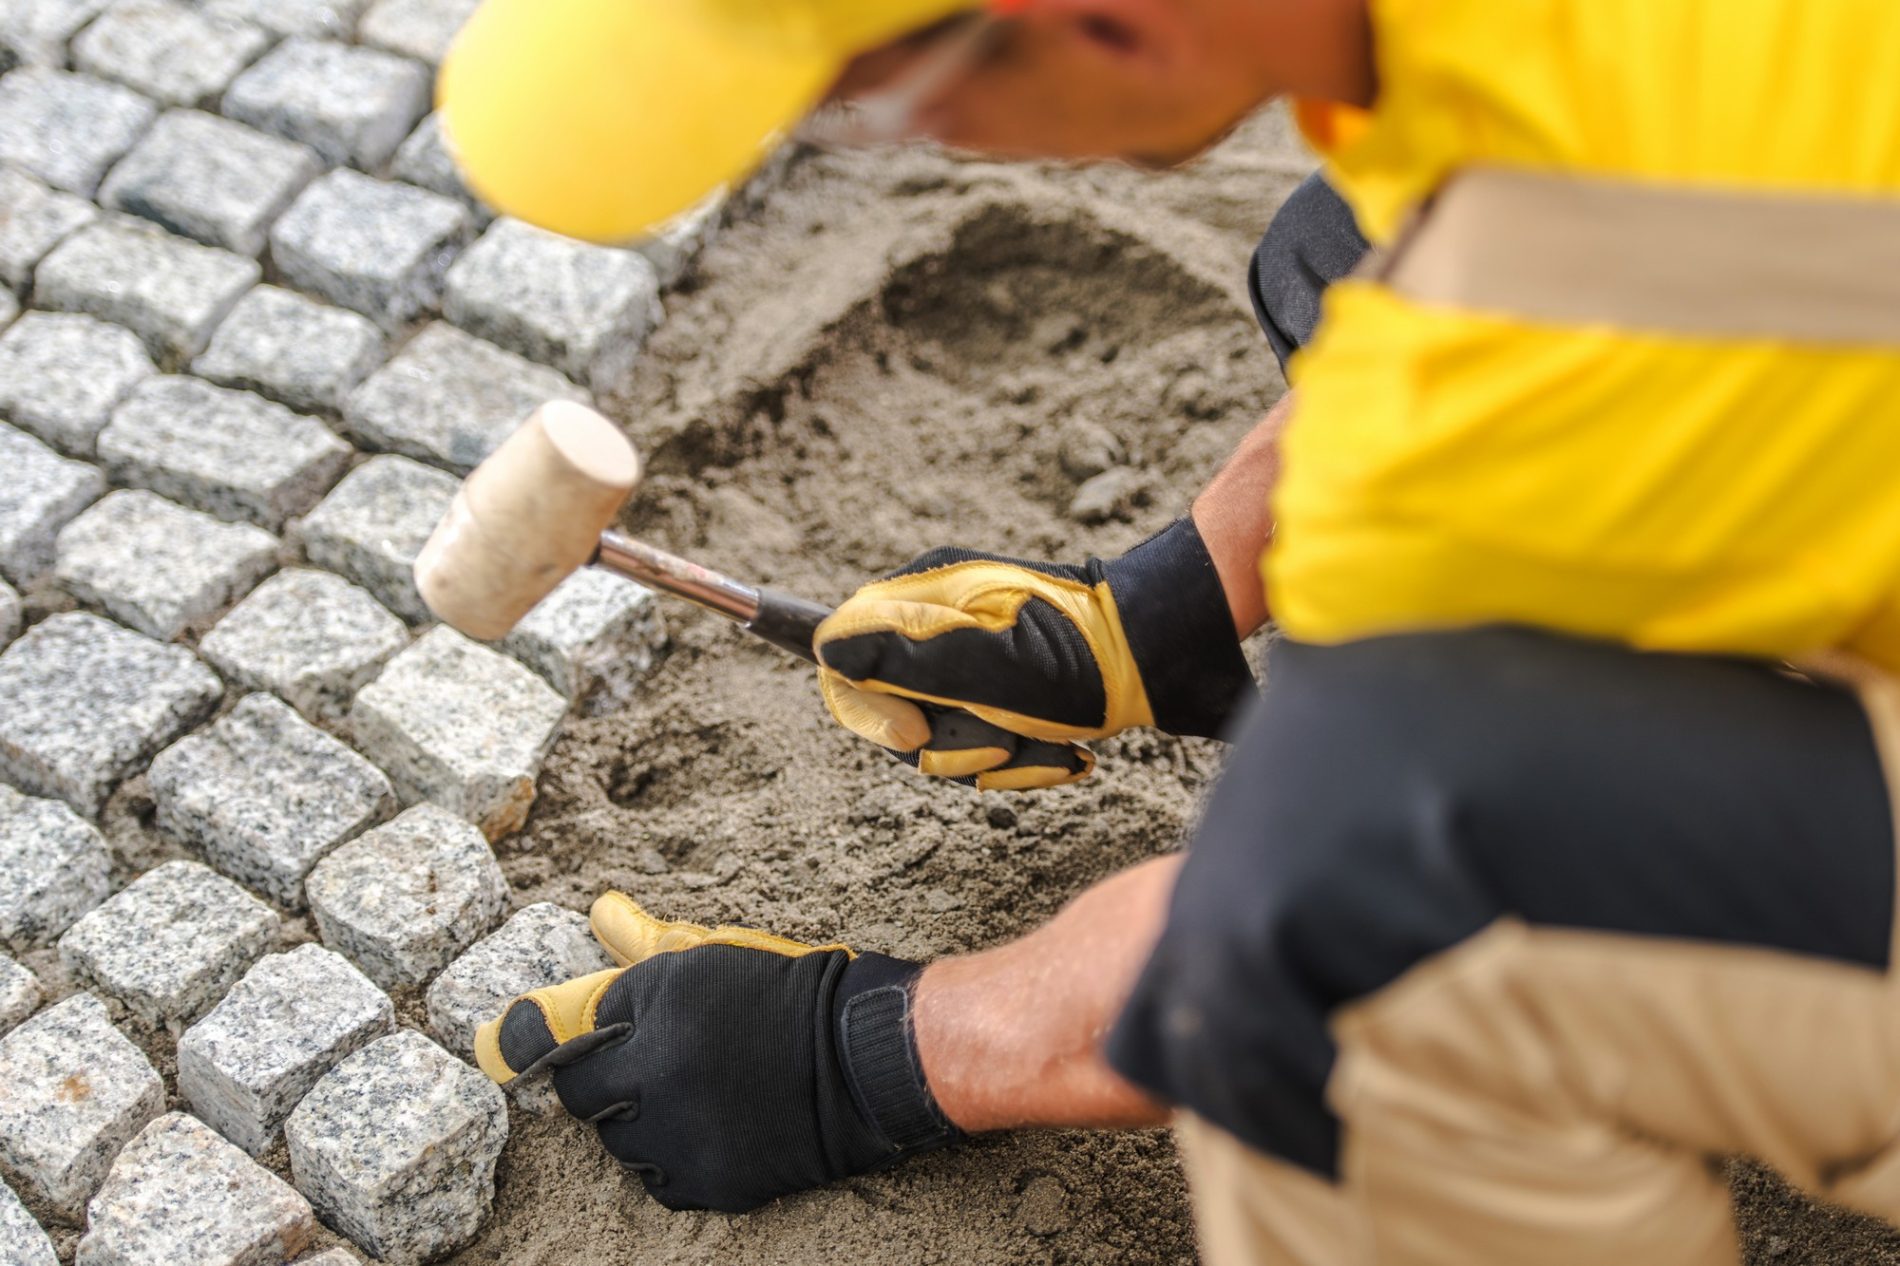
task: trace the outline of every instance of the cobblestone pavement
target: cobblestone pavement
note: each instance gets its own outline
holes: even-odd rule
[[[543,760],[569,714],[623,703],[664,639],[651,594],[592,575],[573,580],[505,642],[485,647],[428,622],[408,569],[456,484],[541,401],[617,392],[721,209],[708,205],[658,240],[625,251],[582,245],[489,213],[459,184],[429,110],[433,69],[471,0],[0,0],[0,951],[0,1262],[243,1265],[431,1260],[468,1244],[488,1213],[508,1124],[507,1101],[470,1063],[473,1027],[513,993],[605,965],[575,911],[516,904],[490,847],[525,820]],[[113,799],[131,780],[169,859],[126,857],[109,840]]]

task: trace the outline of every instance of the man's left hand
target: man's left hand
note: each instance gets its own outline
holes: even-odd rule
[[[477,1032],[476,1053],[481,1069],[500,1084],[546,1069],[567,1111],[596,1127],[607,1150],[667,1208],[744,1212],[788,1194],[880,1168],[962,1137],[937,1109],[916,1055],[910,1015],[911,990],[920,965],[836,945],[812,946],[742,927],[711,928],[656,919],[621,893],[607,893],[593,907],[591,927],[620,967],[524,995]]]

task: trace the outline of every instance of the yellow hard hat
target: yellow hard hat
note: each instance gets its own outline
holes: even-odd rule
[[[851,58],[964,10],[980,7],[981,0],[485,0],[460,34],[442,66],[437,98],[444,137],[473,191],[495,209],[569,236],[609,242],[638,238],[692,207],[714,190],[749,173],[779,136],[813,108]]]

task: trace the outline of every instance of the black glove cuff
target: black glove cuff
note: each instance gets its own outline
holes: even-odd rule
[[[1213,560],[1192,517],[1184,517],[1117,559],[1099,564],[1114,598],[1158,728],[1173,734],[1219,738],[1242,700],[1257,687],[1235,632],[1230,606]]]
[[[926,1082],[916,1048],[911,1012],[911,989],[922,965],[875,954],[861,954],[847,966],[838,987],[837,1033],[847,1083],[858,1111],[898,1155],[927,1151],[958,1141],[963,1135],[941,1112]]]

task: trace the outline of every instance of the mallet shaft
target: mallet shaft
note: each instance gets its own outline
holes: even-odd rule
[[[830,609],[796,596],[750,586],[698,564],[614,532],[602,533],[594,565],[649,587],[689,601],[737,623],[756,636],[806,660],[816,662],[812,641],[819,624],[831,614]]]
[[[739,623],[748,624],[759,616],[760,590],[695,563],[620,534],[608,531],[601,536],[595,565],[645,585],[685,599]]]

